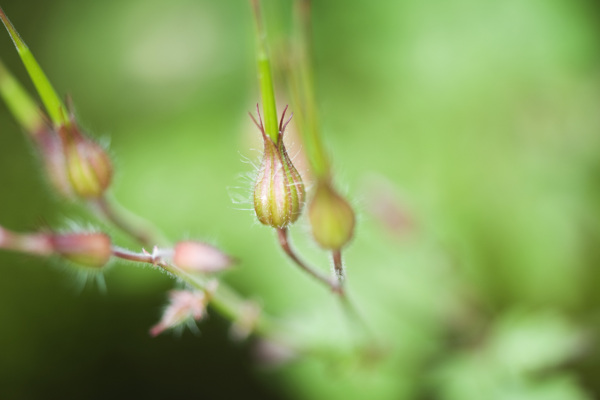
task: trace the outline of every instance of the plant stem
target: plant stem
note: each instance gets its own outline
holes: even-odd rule
[[[197,275],[193,275],[164,260],[155,252],[151,254],[146,252],[140,253],[133,252],[116,246],[113,249],[113,256],[125,260],[156,265],[195,289],[205,291],[207,290],[207,281],[202,277]],[[212,293],[210,303],[212,307],[224,317],[235,322],[241,320],[243,316],[242,313],[247,302],[225,285],[219,284],[215,293]],[[253,332],[269,337],[276,336],[275,324],[267,315],[261,312],[257,317],[253,327]]]
[[[274,92],[271,65],[268,51],[266,31],[261,13],[260,0],[251,0],[255,23],[256,33],[256,40],[257,44],[256,51],[258,71],[258,76],[262,100],[264,118],[265,120],[265,132],[270,136],[274,143],[278,143],[279,135],[278,122],[275,97]]]
[[[278,228],[277,233],[278,239],[281,246],[284,251],[292,261],[297,264],[300,268],[319,281],[329,287],[332,291],[341,295],[343,294],[343,288],[335,282],[301,260],[291,246],[288,235],[288,231],[287,228]]]
[[[352,321],[362,329],[366,336],[373,340],[375,337],[368,324],[350,299],[346,291],[343,291],[340,297],[341,304],[349,318]],[[341,252],[339,249],[332,252],[332,257],[334,266],[334,270],[338,279],[338,286],[343,287],[345,276]]]
[[[139,217],[134,215],[116,202],[114,199],[110,199],[106,197],[103,197],[91,202],[94,211],[104,219],[109,221],[121,230],[133,238],[139,243],[150,248],[158,245],[163,246],[168,244],[169,242],[156,228]]]
[[[68,112],[65,106],[31,52],[14,27],[2,9],[0,7],[0,19],[4,24],[15,45],[23,63],[52,121],[56,127],[65,126],[70,126],[70,120]]]
[[[311,56],[311,24],[310,19],[311,7],[310,0],[297,0],[295,10],[296,20],[295,25],[294,50],[290,59],[287,63],[288,86],[293,100],[295,111],[299,114],[298,123],[312,171],[318,179],[328,179],[330,172],[330,164],[324,147],[322,143],[316,98]]]
[[[334,250],[332,253],[332,257],[334,266],[334,270],[340,286],[342,286],[345,278],[345,273],[342,260],[341,251],[339,250]]]

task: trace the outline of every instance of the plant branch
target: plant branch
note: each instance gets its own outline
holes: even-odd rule
[[[158,245],[168,245],[169,241],[161,234],[159,230],[146,221],[130,212],[115,201],[104,196],[90,203],[95,213],[105,220],[109,221],[118,228],[144,246],[151,247]]]
[[[280,245],[289,258],[303,270],[316,279],[330,288],[334,292],[343,296],[343,288],[335,282],[301,260],[291,246],[288,235],[288,231],[286,227],[277,229],[277,234]]]
[[[113,256],[125,260],[150,264],[161,268],[176,278],[181,280],[195,289],[205,291],[207,290],[207,280],[200,276],[191,274],[166,261],[160,256],[160,252],[156,250],[151,253],[146,252],[138,253],[114,246],[112,252]],[[210,301],[211,306],[223,316],[235,322],[240,321],[243,317],[243,311],[247,301],[243,299],[236,293],[225,285],[219,284],[216,291],[211,294]],[[253,332],[269,337],[276,336],[275,324],[267,315],[261,312],[256,318],[253,328]]]

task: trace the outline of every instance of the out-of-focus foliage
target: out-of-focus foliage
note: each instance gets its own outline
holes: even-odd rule
[[[600,275],[600,159],[599,10],[594,3],[582,0],[432,1],[313,1],[315,72],[323,129],[338,179],[360,212],[354,240],[346,253],[349,291],[384,345],[384,352],[366,360],[348,351],[347,325],[336,302],[327,292],[293,268],[278,250],[271,231],[255,223],[250,204],[251,183],[238,175],[252,170],[242,159],[259,157],[260,136],[245,113],[258,101],[250,10],[246,2],[109,0],[101,2],[10,0],[1,3],[59,92],[71,94],[83,123],[100,137],[109,137],[116,162],[115,193],[125,205],[160,225],[171,238],[192,237],[212,240],[243,261],[224,278],[243,292],[260,298],[268,312],[293,318],[291,323],[327,353],[326,358],[310,357],[269,372],[253,365],[247,348],[229,341],[226,324],[216,317],[203,322],[200,336],[148,338],[147,329],[157,321],[170,280],[151,271],[117,264],[106,274],[107,294],[101,294],[90,284],[79,294],[73,277],[56,263],[0,253],[0,398],[42,398],[53,392],[80,398],[199,395],[209,398],[261,397],[388,399],[592,399],[600,394],[597,340]],[[26,141],[5,107],[0,104],[0,223],[14,230],[84,221],[83,211],[50,196]],[[282,38],[291,21],[289,3],[266,1],[267,19],[276,38]],[[304,216],[291,235],[316,264],[327,265],[326,256],[304,235],[309,227]],[[0,40],[1,60],[31,88],[8,36]],[[231,202],[241,194],[247,204]]]

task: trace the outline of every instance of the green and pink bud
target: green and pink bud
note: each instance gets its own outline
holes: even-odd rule
[[[72,191],[76,196],[85,199],[93,199],[101,197],[110,185],[113,173],[112,164],[110,159],[105,149],[90,138],[82,133],[74,120],[68,125],[62,125],[58,131],[63,148],[63,154],[66,172]]]
[[[284,228],[297,220],[301,214],[305,199],[305,188],[301,177],[289,157],[283,142],[284,132],[291,119],[284,123],[284,118],[287,106],[282,115],[279,127],[279,135],[276,143],[265,132],[260,113],[258,114],[260,123],[252,118],[262,134],[264,145],[264,154],[255,185],[254,194],[254,207],[258,220],[263,224],[279,229]]]

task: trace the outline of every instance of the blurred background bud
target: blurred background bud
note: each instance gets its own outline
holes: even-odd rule
[[[355,222],[355,216],[350,204],[333,189],[328,181],[320,181],[317,185],[315,193],[309,206],[309,217],[314,238],[320,246],[326,249],[336,250],[340,249],[352,239]]]
[[[173,262],[177,267],[190,272],[200,272],[207,273],[220,271],[229,267],[233,264],[234,260],[229,256],[213,246],[202,242],[189,240],[178,242],[175,246],[173,252]]]
[[[105,233],[72,233],[71,234],[53,235],[51,239],[54,250],[56,252],[66,259],[75,263],[86,266],[95,268],[99,268],[105,265],[109,260],[112,254],[111,240]]]
[[[153,326],[150,331],[151,336],[156,336],[167,330],[178,326],[190,320],[199,321],[204,317],[209,297],[206,293],[198,291],[194,291],[178,290],[169,292],[169,304],[166,308],[159,323]]]

